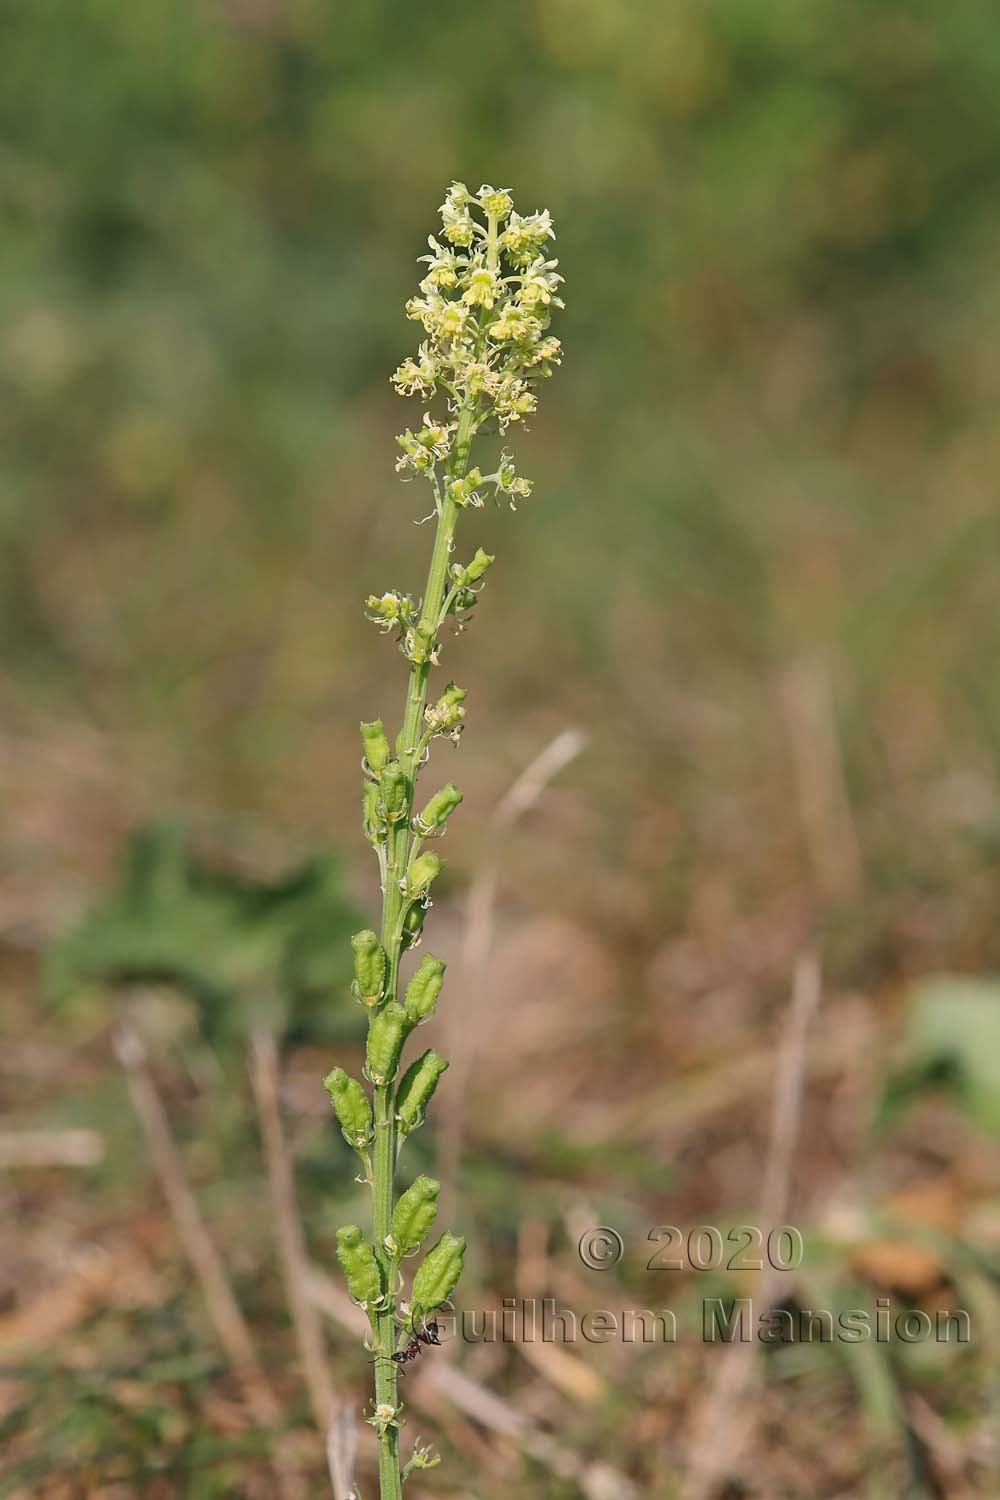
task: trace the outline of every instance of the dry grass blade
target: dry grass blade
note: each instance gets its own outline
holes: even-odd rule
[[[115,1051],[125,1071],[130,1096],[138,1118],[183,1251],[199,1283],[214,1332],[241,1381],[249,1409],[261,1427],[279,1427],[282,1411],[261,1368],[250,1330],[232,1292],[218,1250],[204,1222],[189,1183],[169,1126],[169,1121],[148,1066],[145,1048],[136,1030],[125,1021],[114,1032]],[[287,1500],[293,1500],[301,1493],[296,1479],[276,1471],[280,1494]]]
[[[251,1038],[251,1082],[264,1145],[269,1187],[286,1294],[314,1420],[325,1442],[336,1500],[349,1500],[354,1486],[341,1456],[347,1451],[344,1443],[333,1438],[339,1414],[339,1406],[328,1370],[319,1320],[306,1289],[308,1262],[295,1193],[293,1169],[281,1119],[277,1049],[272,1033],[259,1028]]]
[[[104,1159],[105,1145],[103,1137],[95,1131],[87,1129],[13,1131],[0,1133],[0,1169],[22,1168],[87,1167],[100,1163]]]
[[[795,970],[792,999],[779,1058],[769,1143],[761,1194],[760,1223],[771,1228],[784,1221],[789,1198],[792,1165],[799,1132],[806,1066],[807,1038],[821,998],[821,969],[816,954],[802,955]],[[755,1343],[737,1343],[725,1351],[714,1383],[694,1421],[682,1500],[708,1500],[721,1479],[736,1468],[754,1420],[746,1397],[753,1371]],[[779,1273],[769,1266],[763,1271],[757,1293],[762,1308],[769,1306]]]
[[[346,1406],[342,1406],[331,1421],[326,1434],[326,1447],[327,1465],[335,1500],[357,1500],[357,1492],[354,1486],[354,1481],[357,1439],[357,1422],[353,1413]]]
[[[450,1070],[447,1090],[441,1095],[442,1122],[439,1151],[439,1174],[446,1195],[450,1190],[461,1154],[464,1135],[468,1084],[474,1060],[478,1032],[476,1008],[485,992],[485,985],[475,977],[485,975],[493,939],[494,914],[499,874],[499,854],[504,834],[537,803],[547,787],[585,748],[586,738],[579,730],[567,729],[555,737],[515,780],[496,807],[489,824],[485,854],[471,883],[466,905],[465,931],[459,966],[459,984],[464,1003],[449,1037]]]
[[[802,833],[815,874],[824,893],[830,900],[849,900],[857,897],[863,878],[861,849],[849,797],[830,675],[825,663],[815,659],[801,659],[787,668],[779,681],[779,695],[791,750]]]

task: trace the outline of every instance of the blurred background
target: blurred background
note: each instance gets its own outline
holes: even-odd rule
[[[463,1306],[550,1295],[569,1308],[673,1307],[680,1331],[675,1347],[479,1345],[432,1352],[405,1382],[408,1428],[444,1449],[445,1466],[409,1482],[417,1496],[985,1496],[997,1494],[1000,1055],[998,470],[1000,466],[1000,18],[987,0],[515,0],[503,7],[310,0],[37,0],[0,20],[0,768],[2,775],[0,1154],[0,1496],[53,1500],[325,1494],[328,1485],[281,1267],[323,1320],[325,1376],[350,1411],[366,1401],[370,1371],[332,1282],[334,1229],[362,1207],[319,1080],[334,1062],[358,1067],[361,1016],[346,994],[346,935],[373,919],[377,885],[358,820],[359,719],[399,716],[404,664],[361,614],[366,593],[422,587],[425,495],[395,479],[393,436],[419,412],[392,395],[387,377],[416,341],[402,310],[449,181],[510,185],[520,210],[551,209],[566,286],[565,361],[515,451],[537,490],[520,512],[469,516],[465,536],[498,556],[475,622],[444,664],[469,689],[467,734],[434,758],[466,791],[425,946],[453,960],[437,1043],[454,1061],[407,1168],[444,1171],[450,1225],[471,1240]],[[708,1295],[785,1306],[971,1310],[971,1343],[706,1346],[697,1309]],[[802,1230],[803,1267],[769,1279],[733,1270],[646,1270],[654,1226],[768,1224],[767,1213]],[[512,786],[556,740],[525,814],[508,827],[489,822]],[[576,1247],[597,1224],[623,1235],[621,1264],[591,1271]],[[275,1206],[291,1156],[306,1247]],[[192,1270],[192,1202],[222,1284]],[[375,1494],[366,1428],[357,1482]]]

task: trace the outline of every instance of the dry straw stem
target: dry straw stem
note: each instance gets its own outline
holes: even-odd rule
[[[324,1441],[335,1500],[350,1500],[353,1493],[352,1445],[353,1420],[341,1412],[328,1369],[320,1323],[306,1288],[308,1265],[304,1238],[296,1200],[293,1169],[281,1118],[277,1050],[272,1032],[258,1027],[251,1038],[250,1054],[252,1087],[264,1145],[270,1194],[286,1295],[314,1420]]]
[[[799,1133],[806,1067],[806,1044],[821,998],[821,967],[815,953],[802,954],[795,970],[792,998],[779,1056],[770,1133],[760,1203],[760,1223],[773,1227],[784,1221],[789,1201],[792,1166]],[[725,1351],[713,1386],[695,1417],[682,1500],[709,1500],[720,1480],[737,1470],[755,1415],[747,1400],[756,1354],[755,1343],[737,1343]],[[762,1307],[769,1307],[781,1273],[768,1266],[763,1272],[756,1294]]]
[[[853,814],[844,766],[831,677],[825,661],[803,657],[788,666],[778,680],[778,692],[790,745],[803,839],[820,889],[828,900],[845,903],[858,897],[863,877],[861,848]]]
[[[125,1071],[130,1096],[141,1127],[183,1251],[197,1279],[214,1332],[242,1384],[248,1407],[256,1422],[266,1428],[280,1429],[283,1414],[261,1367],[250,1329],[237,1303],[227,1279],[220,1254],[201,1215],[170,1129],[168,1117],[148,1065],[146,1050],[135,1028],[127,1021],[120,1024],[113,1035],[114,1049]],[[281,1500],[300,1500],[301,1489],[297,1476],[279,1460],[274,1472]]]
[[[249,1328],[231,1290],[220,1255],[199,1210],[170,1129],[168,1117],[152,1077],[144,1045],[132,1025],[124,1021],[114,1034],[115,1051],[125,1070],[130,1096],[141,1126],[183,1250],[197,1278],[214,1329],[222,1347],[244,1383],[248,1402],[257,1420],[269,1426],[278,1424],[282,1414],[263,1374]]]
[[[476,1057],[479,1014],[486,1001],[489,987],[476,977],[486,975],[492,946],[503,840],[518,821],[535,807],[550,784],[586,748],[586,736],[572,727],[554,737],[516,778],[495,809],[488,826],[485,851],[473,879],[466,902],[465,927],[459,967],[459,991],[465,999],[449,1028],[450,1084],[442,1099],[443,1122],[439,1148],[439,1171],[444,1195],[449,1197],[462,1151],[469,1084]]]
[[[22,1168],[89,1167],[102,1162],[105,1152],[104,1137],[90,1129],[69,1129],[65,1130],[49,1130],[0,1132],[0,1169]]]

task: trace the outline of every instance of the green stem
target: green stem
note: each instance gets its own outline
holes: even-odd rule
[[[402,947],[402,923],[404,899],[399,882],[408,865],[414,836],[410,830],[414,787],[421,766],[423,721],[431,664],[430,660],[411,664],[402,731],[398,743],[398,756],[409,787],[407,813],[389,834],[383,895],[381,939],[389,963],[385,994],[387,1003],[397,998]],[[378,1357],[375,1366],[375,1405],[398,1406],[398,1368],[390,1358],[396,1347],[394,1262],[384,1243],[391,1230],[394,1201],[394,1176],[397,1153],[394,1086],[374,1088],[375,1136],[372,1177],[374,1246],[386,1276],[387,1306],[374,1316]],[[448,566],[459,508],[445,493],[438,520],[421,613],[433,640],[439,628],[448,579]],[[402,1500],[397,1428],[385,1425],[379,1432],[378,1453],[381,1500]],[[463,477],[468,467],[469,446],[476,426],[474,409],[470,405],[460,412],[449,473],[451,479]]]
[[[393,1207],[393,1181],[395,1161],[395,1130],[393,1090],[390,1086],[375,1089],[376,1138],[373,1165],[373,1224],[375,1245],[389,1277],[392,1273],[384,1242],[390,1230]],[[395,1348],[394,1289],[388,1285],[388,1307],[376,1314],[377,1358],[374,1366],[376,1406],[386,1404],[395,1409],[398,1402],[398,1369],[390,1357]],[[393,1425],[379,1429],[378,1457],[381,1500],[401,1500],[401,1483],[398,1447],[398,1431]]]

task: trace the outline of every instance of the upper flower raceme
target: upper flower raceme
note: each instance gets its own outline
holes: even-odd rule
[[[552,309],[563,308],[557,262],[543,253],[555,233],[547,209],[524,217],[515,211],[509,190],[484,185],[474,194],[462,183],[453,183],[441,208],[441,238],[428,237],[430,253],[421,258],[427,267],[418,294],[406,304],[407,316],[421,324],[426,336],[415,355],[403,361],[391,378],[399,394],[429,401],[441,391],[448,405],[450,422],[425,416],[424,429],[450,431],[464,412],[471,433],[493,418],[501,431],[536,409],[535,387],[560,363],[561,345],[548,331]],[[437,484],[436,463],[453,463],[458,452],[439,442],[429,443],[427,430],[415,435],[408,431],[400,440],[403,453],[396,468],[427,473]],[[498,476],[488,476],[498,496],[511,499],[511,466],[507,460],[502,484]],[[463,477],[448,467],[449,480]]]

